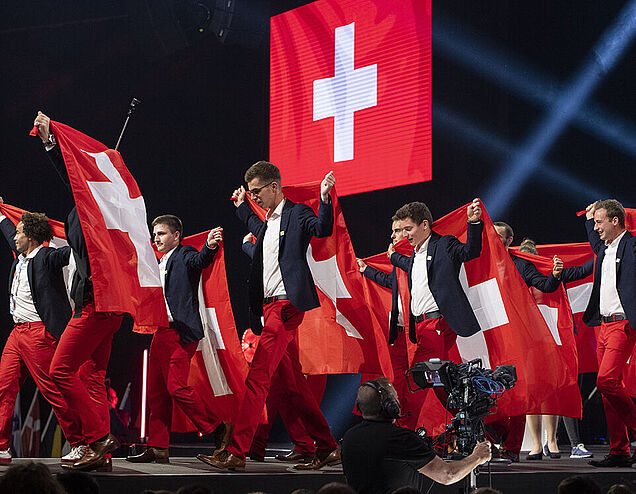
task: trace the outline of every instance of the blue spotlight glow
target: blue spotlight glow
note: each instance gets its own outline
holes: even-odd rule
[[[488,80],[515,93],[519,96],[534,103],[547,107],[553,105],[559,96],[560,91],[559,84],[550,78],[513,57],[479,37],[469,33],[468,29],[438,16],[433,26],[433,40],[436,52],[457,62]],[[597,104],[589,103],[579,109],[572,121],[580,128],[596,138],[604,140],[624,152],[636,158],[636,127],[621,117],[610,113]]]
[[[433,122],[437,132],[447,130],[454,140],[461,139],[475,150],[480,151],[494,158],[501,159],[512,156],[514,152],[514,147],[501,138],[486,131],[442,105],[436,104],[433,114]],[[566,193],[582,202],[595,200],[601,197],[610,197],[610,194],[594,186],[585,183],[560,169],[554,164],[543,162],[540,166],[541,178],[545,179],[551,186],[558,186],[560,192]],[[484,204],[490,212],[490,203],[485,200]]]
[[[534,129],[511,161],[505,164],[499,178],[485,196],[486,203],[490,205],[491,214],[495,217],[502,216],[517,193],[537,167],[545,154],[559,136],[593,90],[623,52],[636,33],[636,0],[632,0],[619,15],[618,19],[603,36],[593,51],[593,56],[564,89],[561,95],[545,117]]]

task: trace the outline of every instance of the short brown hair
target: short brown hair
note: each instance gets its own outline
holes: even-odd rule
[[[179,231],[181,240],[183,237],[183,226],[181,221],[178,217],[174,215],[167,214],[165,215],[161,215],[155,218],[152,223],[153,228],[159,224],[164,224],[168,226],[172,233]]]
[[[620,202],[615,199],[605,199],[607,200],[598,201],[595,207],[596,210],[605,209],[607,217],[611,220],[615,217],[617,217],[619,221],[619,225],[624,228],[625,226],[625,212],[624,208]]]
[[[531,239],[529,238],[525,238],[521,243],[519,249],[520,252],[530,253],[536,255],[538,255],[538,251],[536,247],[536,243]]]
[[[279,170],[276,166],[269,162],[262,160],[252,165],[245,173],[244,179],[247,184],[255,178],[262,182],[276,182],[281,186],[281,175]]]
[[[513,237],[514,237],[514,233],[512,227],[508,224],[504,222],[499,221],[492,224],[495,225],[493,226],[505,228],[504,229],[506,235],[506,239]]]
[[[39,244],[40,244],[46,241],[50,241],[53,237],[53,233],[52,228],[49,223],[49,218],[43,213],[36,213],[24,212],[20,220],[23,224],[23,232],[25,236],[34,240]]]
[[[406,204],[397,210],[394,216],[394,220],[404,220],[408,218],[412,219],[415,223],[419,225],[425,220],[429,221],[429,226],[431,226],[433,222],[432,214],[426,204],[422,202],[412,202]]]

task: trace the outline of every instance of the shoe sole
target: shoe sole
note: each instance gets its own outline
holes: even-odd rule
[[[590,455],[570,455],[570,459],[582,459],[593,458],[593,454],[588,454]]]

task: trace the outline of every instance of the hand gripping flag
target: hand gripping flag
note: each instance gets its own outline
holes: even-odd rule
[[[484,222],[483,243],[480,257],[464,264],[460,272],[460,280],[482,330],[469,338],[458,337],[456,343],[463,361],[480,358],[486,367],[493,368],[501,364],[513,364],[517,368],[518,384],[511,390],[505,392],[498,402],[496,417],[530,414],[548,414],[581,417],[581,399],[577,384],[577,375],[572,328],[558,332],[559,344],[555,331],[548,326],[554,321],[565,323],[565,319],[554,315],[554,307],[542,309],[529,291],[504,247],[492,224],[485,207],[481,218]],[[465,242],[467,229],[466,216],[466,205],[436,221],[432,228],[441,235],[452,234]]]
[[[66,125],[51,121],[51,127],[57,139],[65,163],[87,247],[91,269],[96,311],[127,312],[131,314],[138,330],[152,332],[157,326],[167,326],[168,322],[160,279],[159,270],[148,233],[145,203],[137,184],[125,165],[120,154],[116,151]]]
[[[330,237],[312,239],[307,251],[307,259],[318,293],[321,306],[305,313],[303,321],[299,327],[299,337],[300,359],[304,374],[325,374],[366,372],[376,375],[387,375],[391,370],[386,339],[374,320],[365,301],[363,284],[349,235],[334,187],[330,193],[334,209],[334,230]],[[284,187],[285,196],[294,202],[307,204],[317,213],[319,205],[320,183]],[[250,206],[261,219],[265,220],[265,211],[248,198]]]
[[[244,382],[247,375],[248,367],[241,350],[241,346],[236,329],[227,284],[223,244],[221,244],[212,264],[202,271],[199,287],[199,308],[204,330],[204,335],[191,362],[188,383],[195,388],[207,408],[213,411],[221,420],[229,420],[236,416],[245,389]],[[186,433],[197,429],[178,406],[173,406],[172,431]],[[200,249],[210,233],[206,231],[183,239],[182,244]]]

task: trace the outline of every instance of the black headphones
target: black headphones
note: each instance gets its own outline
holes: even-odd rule
[[[361,387],[366,386],[375,390],[379,394],[381,411],[387,418],[396,419],[400,418],[400,404],[395,398],[391,397],[387,391],[375,381],[370,380],[362,383]],[[359,403],[356,401],[356,406],[359,411]]]

